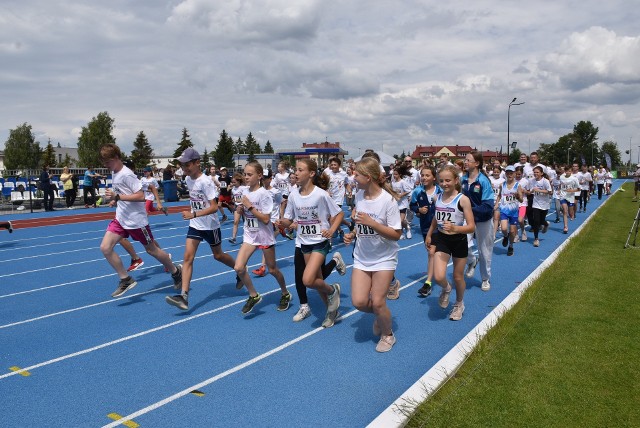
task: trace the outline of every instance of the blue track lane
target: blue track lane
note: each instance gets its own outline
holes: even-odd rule
[[[350,268],[344,278],[333,272],[328,281],[342,284],[341,321],[329,330],[320,329],[325,309],[313,291],[309,293],[313,316],[297,324],[290,320],[298,308],[293,281],[293,241],[278,241],[276,253],[295,302],[287,312],[275,311],[280,296],[276,281],[270,276],[253,281],[265,298],[247,318],[239,313],[247,294],[235,289],[235,273],[214,261],[206,245],[200,246],[195,264],[189,312],[182,312],[166,304],[163,297],[173,293],[171,277],[135,243],[146,264],[133,274],[139,285],[117,300],[109,297],[118,280],[98,249],[107,221],[35,228],[0,234],[0,394],[3,398],[2,426],[48,427],[109,425],[111,412],[123,416],[134,414],[133,421],[143,427],[186,426],[321,426],[360,427],[370,422],[430,368],[540,264],[567,236],[562,234],[562,224],[552,224],[548,233],[541,236],[541,247],[534,248],[531,240],[515,245],[515,255],[509,259],[499,243],[494,247],[492,291],[482,293],[478,276],[467,281],[466,310],[461,322],[452,322],[437,303],[438,287],[428,299],[416,297],[425,274],[427,258],[416,227],[413,240],[402,240],[398,276],[404,288],[398,301],[389,301],[398,342],[388,354],[375,353],[376,340],[371,331],[373,316],[354,311],[350,301]],[[181,261],[187,224],[179,214],[150,217],[154,235],[175,261]],[[588,212],[569,224],[571,233],[602,202],[592,197]],[[223,225],[224,250],[234,256],[238,248],[227,243],[232,225]],[[348,266],[352,263],[351,250],[337,244]],[[29,368],[30,376],[15,374],[9,367]],[[258,265],[260,255],[256,252],[250,263]],[[195,387],[205,395],[190,394]],[[615,181],[614,190],[623,182]]]

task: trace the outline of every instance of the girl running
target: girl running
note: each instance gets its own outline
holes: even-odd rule
[[[338,310],[340,303],[340,285],[336,283],[331,285],[324,281],[322,270],[326,256],[331,248],[330,239],[339,227],[344,216],[344,212],[335,203],[324,188],[328,187],[329,179],[324,173],[319,177],[317,163],[310,159],[297,160],[296,169],[296,175],[299,188],[290,192],[285,212],[282,219],[278,223],[278,227],[290,227],[294,221],[297,225],[296,248],[298,244],[303,257],[303,264],[299,258],[294,258],[296,275],[302,270],[302,283],[307,288],[314,288],[328,307],[322,325],[325,329],[333,326],[338,315]],[[293,321],[300,321],[310,315],[310,310],[306,302],[306,288],[303,295],[299,295],[301,302],[301,306]]]
[[[234,208],[234,219],[232,233],[232,237],[228,240],[232,244],[236,244],[236,240],[239,224],[241,219],[243,218],[241,206],[242,204],[242,197],[249,187],[243,185],[244,181],[243,175],[240,173],[235,173],[232,178],[230,191],[233,204]]]
[[[498,162],[493,166],[491,175],[489,177],[494,194],[495,205],[494,206],[494,215],[493,219],[494,227],[493,235],[495,239],[500,223],[501,214],[500,213],[500,202],[501,198],[500,193],[502,186],[505,181],[504,173]]]
[[[356,230],[345,235],[344,242],[348,245],[357,237],[354,252],[354,260],[351,284],[353,305],[360,311],[374,314],[373,334],[381,337],[376,347],[376,352],[386,352],[391,350],[396,341],[393,331],[391,313],[386,303],[388,291],[397,265],[399,246],[397,242],[402,234],[402,228],[396,196],[380,171],[380,165],[375,159],[364,158],[356,164],[355,177],[359,189],[355,198],[356,207],[354,211]]]
[[[244,171],[245,182],[248,187],[247,191],[242,197],[241,209],[245,217],[243,241],[235,263],[235,270],[249,292],[249,297],[242,309],[243,315],[251,312],[255,305],[261,301],[262,297],[255,289],[247,269],[247,262],[256,249],[262,249],[269,272],[277,281],[281,289],[281,298],[277,310],[282,311],[288,309],[291,296],[286,287],[285,280],[276,263],[275,242],[271,220],[271,215],[273,207],[273,200],[271,194],[260,185],[263,174],[263,166],[254,161],[246,164]]]
[[[414,190],[414,186],[406,178],[411,176],[411,174],[406,166],[402,164],[400,164],[393,169],[392,175],[391,186],[397,197],[397,202],[400,213],[402,229],[403,232],[406,232],[406,239],[412,239],[411,228],[409,228],[406,219],[412,191]],[[400,239],[405,239],[405,235],[401,234]]]
[[[423,297],[429,296],[432,291],[433,265],[435,254],[435,246],[426,246],[426,237],[435,213],[435,201],[437,196],[443,192],[436,184],[436,169],[432,166],[423,166],[420,172],[421,176],[421,183],[412,193],[410,207],[419,217],[420,221],[420,226],[428,256],[427,263],[427,277],[422,287],[418,290],[418,294]]]
[[[466,286],[464,270],[468,254],[467,235],[473,233],[476,227],[470,199],[459,192],[460,182],[455,168],[451,166],[445,166],[439,173],[438,177],[443,193],[439,195],[436,201],[435,214],[426,238],[426,246],[435,246],[434,276],[436,282],[443,288],[439,297],[439,304],[444,310],[450,305],[449,297],[453,288],[447,279],[446,272],[449,261],[453,257],[453,278],[456,289],[456,302],[448,318],[455,321],[461,320],[465,308],[463,299]]]
[[[512,166],[507,166],[506,171],[506,180],[502,185],[500,191],[500,201],[499,205],[500,213],[500,224],[503,235],[502,244],[503,248],[508,246],[507,252],[507,256],[512,256],[514,252],[513,245],[518,232],[518,225],[520,204],[524,199],[522,189],[519,184],[515,179],[515,168]]]
[[[521,232],[521,241],[527,241],[527,235],[525,227],[525,221],[527,217],[528,198],[523,196],[523,200],[519,204],[518,218],[518,222]],[[515,177],[518,184],[521,189],[523,189],[523,194],[527,195],[525,191],[528,188],[529,180],[524,176],[523,167],[518,165],[515,169]],[[518,243],[520,235],[516,233],[516,239],[513,241]]]
[[[542,233],[546,233],[549,225],[546,219],[547,214],[550,207],[550,199],[552,191],[551,185],[549,181],[546,177],[541,166],[537,166],[533,168],[534,177],[529,183],[528,189],[524,192],[533,196],[532,203],[532,229],[534,233],[534,247],[539,247],[539,231],[542,230]]]
[[[562,207],[563,213],[564,226],[563,233],[568,234],[568,217],[572,220],[576,217],[573,210],[575,206],[575,192],[579,190],[579,183],[577,178],[571,172],[572,168],[567,165],[564,168],[565,173],[559,177],[561,182],[560,201]]]

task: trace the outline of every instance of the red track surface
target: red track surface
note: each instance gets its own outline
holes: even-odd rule
[[[110,209],[107,211],[102,211],[98,212],[88,210],[81,213],[70,215],[64,215],[53,217],[47,217],[18,220],[12,220],[13,229],[19,229],[50,226],[55,225],[106,220],[112,220],[115,216],[115,210]],[[174,206],[169,208],[169,213],[173,214],[184,211],[187,206]],[[162,212],[157,212],[149,215],[162,215]]]

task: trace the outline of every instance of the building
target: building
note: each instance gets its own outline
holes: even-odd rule
[[[296,159],[300,159],[309,158],[317,162],[318,166],[322,168],[327,166],[330,158],[337,157],[344,161],[346,155],[348,155],[348,152],[340,147],[340,142],[331,143],[326,141],[321,143],[303,143],[302,149],[285,149],[276,151],[278,156],[292,156]]]
[[[419,163],[424,159],[426,159],[437,163],[443,154],[447,156],[451,162],[457,159],[464,159],[468,153],[477,148],[466,145],[445,145],[443,146],[432,145],[428,146],[417,146],[410,156]],[[481,152],[485,163],[490,162],[492,159],[497,158],[502,162],[507,162],[507,155],[500,152],[486,150]]]

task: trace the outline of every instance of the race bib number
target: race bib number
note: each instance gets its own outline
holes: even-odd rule
[[[220,188],[222,189],[226,189],[227,187],[227,182],[225,181],[221,181],[220,184]]]
[[[242,201],[242,195],[233,195],[233,200],[236,204],[240,204]]]
[[[320,224],[305,224],[303,225],[299,225],[299,234],[303,236],[308,237],[317,236],[321,234],[321,229]]]
[[[516,201],[517,200],[515,195],[509,194],[511,195],[506,195],[505,194],[504,199],[506,203],[511,203]]]
[[[201,201],[190,200],[191,204],[192,212],[197,210],[201,210],[205,209],[204,203]]]
[[[244,226],[246,230],[253,231],[257,231],[259,228],[259,224],[257,218],[253,217],[246,217]]]
[[[452,220],[452,212],[436,211],[436,220],[438,223],[451,222]]]
[[[357,235],[363,237],[372,236],[377,235],[377,233],[372,227],[360,224],[356,224],[357,230]]]

